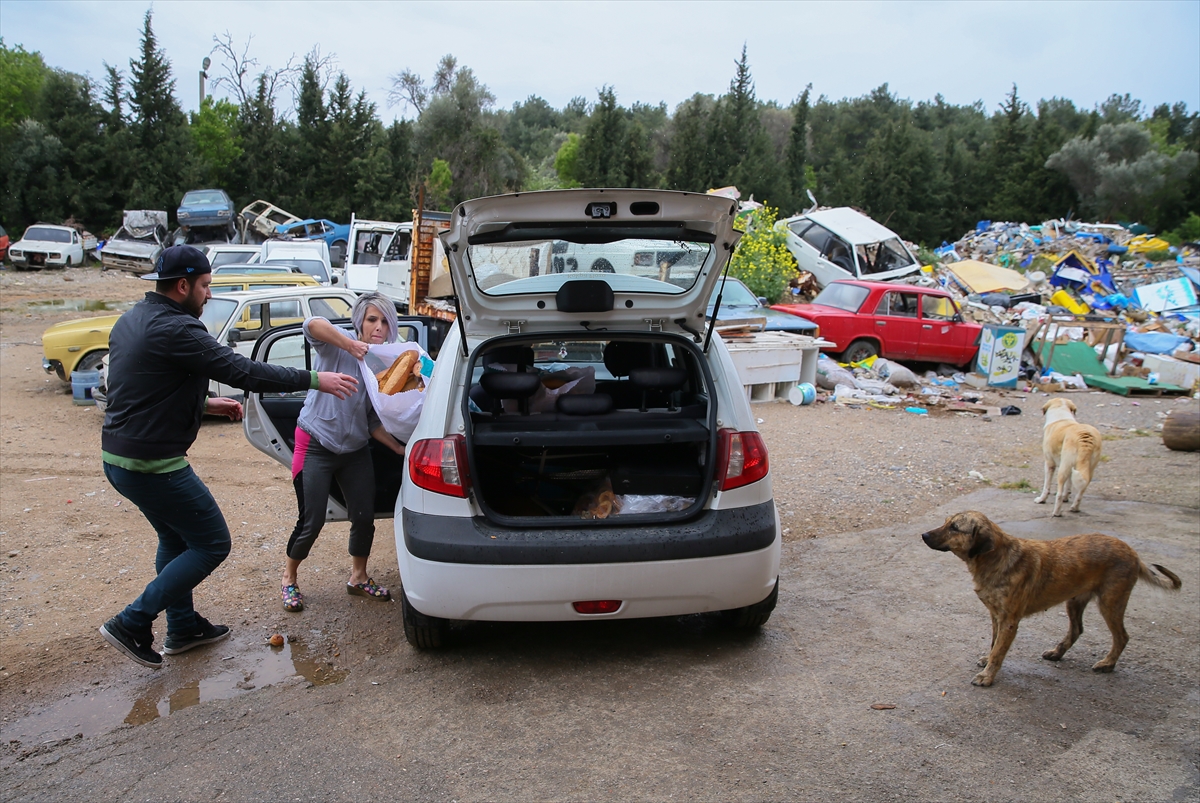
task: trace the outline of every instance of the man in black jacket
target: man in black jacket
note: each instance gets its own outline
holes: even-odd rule
[[[154,272],[141,278],[157,282],[155,290],[117,320],[110,335],[108,401],[102,433],[102,457],[106,476],[115,489],[138,506],[157,532],[156,576],[137,599],[99,629],[105,640],[136,662],[157,669],[163,657],[152,649],[152,621],[165,609],[168,627],[163,652],[171,655],[226,638],[229,627],[210,623],[194,611],[191,591],[226,558],[232,546],[228,527],[211,493],[189,466],[185,455],[197,436],[203,414],[222,415],[236,421],[242,419],[242,404],[227,398],[208,398],[209,379],[251,391],[282,392],[315,389],[343,398],[356,391],[357,380],[345,374],[302,370],[252,361],[216,340],[199,318],[210,295],[211,268],[204,254],[192,246],[180,245],[164,249]]]

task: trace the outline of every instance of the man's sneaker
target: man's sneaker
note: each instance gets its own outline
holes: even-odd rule
[[[149,630],[142,634],[138,634],[123,625],[118,616],[114,616],[98,630],[106,641],[131,659],[138,663],[151,668],[160,668],[163,660],[161,655],[152,649],[153,635]]]
[[[178,654],[199,646],[216,642],[228,637],[230,633],[230,628],[223,625],[213,625],[198,614],[195,616],[197,627],[197,633],[187,636],[176,636],[168,634],[164,642],[164,654]]]

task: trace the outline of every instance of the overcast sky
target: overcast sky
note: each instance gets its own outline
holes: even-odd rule
[[[355,91],[365,90],[385,120],[413,112],[386,104],[391,76],[407,68],[429,79],[440,57],[450,52],[488,86],[502,109],[537,94],[559,109],[576,95],[594,101],[601,85],[612,85],[621,104],[666,102],[669,108],[697,92],[719,95],[726,91],[745,43],[758,98],[787,105],[811,82],[814,96],[858,97],[885,83],[901,98],[930,101],[938,92],[954,105],[981,101],[993,111],[1014,83],[1026,102],[1059,95],[1089,109],[1113,93],[1129,93],[1149,106],[1182,101],[1194,112],[1200,105],[1200,2],[854,2],[567,2],[371,2],[172,0],[155,4],[122,0],[0,0],[0,33],[6,46],[40,52],[49,65],[103,80],[105,61],[125,71],[138,52],[143,13],[153,6],[155,34],[171,62],[180,104],[189,111],[197,106],[200,63],[212,51],[214,35],[230,32],[262,64],[278,67],[318,45],[348,77]]]

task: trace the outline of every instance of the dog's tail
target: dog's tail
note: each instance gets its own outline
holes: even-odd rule
[[[1181,579],[1171,571],[1158,564],[1152,566],[1164,577],[1161,577],[1142,561],[1139,559],[1139,578],[1167,591],[1178,591],[1182,585]]]

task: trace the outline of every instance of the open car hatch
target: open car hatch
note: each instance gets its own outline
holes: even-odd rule
[[[450,229],[441,235],[459,303],[460,318],[467,333],[481,335],[562,328],[566,320],[588,329],[655,330],[695,335],[704,329],[706,306],[741,234],[733,228],[737,204],[727,198],[683,192],[621,189],[579,189],[512,194],[468,201],[455,208]]]

